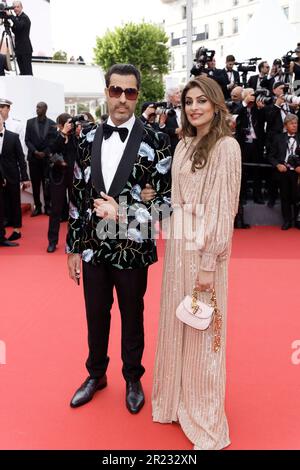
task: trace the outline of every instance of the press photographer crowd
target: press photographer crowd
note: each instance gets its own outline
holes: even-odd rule
[[[228,110],[228,116],[233,134],[240,145],[242,153],[242,181],[239,208],[235,221],[235,229],[251,228],[244,216],[244,206],[251,203],[256,210],[259,205],[266,205],[271,212],[280,200],[282,215],[282,230],[288,230],[294,226],[300,230],[300,135],[298,131],[298,124],[300,113],[300,43],[296,49],[288,52],[284,57],[275,59],[270,67],[267,61],[256,57],[244,62],[237,62],[233,55],[227,55],[225,69],[217,69],[215,52],[201,47],[197,52],[194,66],[190,73],[194,76],[206,75],[219,84],[222,89]],[[21,236],[22,219],[21,200],[21,191],[32,188],[34,203],[31,217],[42,216],[41,188],[44,202],[44,213],[49,216],[48,241],[47,253],[53,253],[58,245],[60,222],[68,220],[68,208],[72,195],[72,185],[75,161],[82,127],[95,126],[94,118],[88,113],[74,117],[66,113],[60,114],[55,122],[47,117],[47,103],[41,102],[36,105],[36,116],[27,121],[26,130],[18,129],[9,114],[12,103],[5,97],[0,99],[0,246],[16,247]],[[172,155],[182,136],[181,121],[181,89],[176,87],[166,91],[166,101],[146,102],[142,105],[140,118],[144,126],[151,126],[157,133],[158,139],[168,139]],[[22,57],[18,57],[20,69],[26,74],[32,74],[30,46]],[[16,35],[21,21],[17,16],[24,15],[21,2],[14,2],[14,16],[12,29]],[[12,233],[6,238],[6,227],[12,227]],[[145,191],[151,194],[151,187],[146,187]],[[105,122],[107,116],[102,116],[101,122]]]

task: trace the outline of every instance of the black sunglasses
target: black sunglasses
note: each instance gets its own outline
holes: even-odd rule
[[[123,93],[124,92],[127,100],[132,100],[132,101],[137,99],[139,91],[137,89],[133,88],[128,88],[124,89],[118,86],[110,86],[108,89],[109,95],[110,97],[115,98],[120,98],[120,97]]]

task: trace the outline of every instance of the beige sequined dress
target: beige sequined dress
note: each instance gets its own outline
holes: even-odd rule
[[[205,450],[218,450],[224,448],[230,444],[228,425],[224,407],[225,393],[225,348],[226,326],[227,282],[228,263],[230,255],[234,218],[238,208],[241,174],[241,155],[238,143],[232,137],[225,137],[217,143],[205,168],[192,173],[190,156],[193,152],[193,139],[179,142],[174,156],[172,172],[172,204],[175,209],[170,221],[170,238],[167,242],[165,258],[161,300],[161,308],[157,350],[156,355],[152,400],[154,421],[162,423],[179,422],[185,434],[197,448]],[[175,317],[176,308],[186,295],[191,295],[199,269],[215,272],[215,285],[218,305],[223,316],[222,339],[222,347],[218,353],[213,352],[213,338],[211,328],[206,331],[199,331],[183,324]],[[182,214],[182,207],[187,219],[183,237],[178,236],[180,218],[176,215],[178,211]],[[204,208],[204,236],[201,237],[201,224],[196,225],[202,215],[196,210],[200,203]],[[203,293],[200,300],[208,301],[207,294]],[[193,230],[195,237],[191,236]]]

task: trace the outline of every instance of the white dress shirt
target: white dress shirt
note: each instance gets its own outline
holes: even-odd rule
[[[106,192],[108,193],[116,173],[121,160],[129,138],[131,132],[136,120],[134,114],[128,121],[123,124],[119,126],[115,126],[115,125],[109,116],[107,124],[114,127],[127,128],[128,130],[128,135],[124,143],[122,141],[118,132],[113,132],[111,136],[106,140],[103,138],[102,148],[101,149],[102,171]]]
[[[181,108],[179,107],[178,106],[175,110],[177,119],[178,127],[181,127]]]
[[[295,154],[297,147],[297,142],[296,138],[295,138],[289,134],[288,133],[288,137],[290,137],[288,141],[287,151],[286,156],[285,162],[287,163],[290,156]]]
[[[0,135],[0,156],[2,153],[3,145],[4,137],[5,129],[3,126],[3,129],[0,133],[1,134],[2,132],[3,136],[1,137]]]

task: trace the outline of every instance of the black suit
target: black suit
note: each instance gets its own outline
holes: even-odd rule
[[[171,153],[173,156],[177,145],[179,141],[178,135],[176,133],[176,129],[178,129],[179,125],[176,113],[174,109],[171,109],[168,114],[165,127],[161,128],[161,132],[165,133],[169,136],[171,145]]]
[[[276,135],[282,134],[284,130],[284,123],[281,108],[273,104],[264,108],[264,114],[265,120],[267,124],[266,129],[266,143],[267,151],[268,153],[272,142]],[[284,116],[288,113],[294,113],[294,111],[288,107],[284,112]]]
[[[40,187],[42,182],[46,210],[50,208],[50,198],[48,189],[46,186],[46,180],[48,176],[50,147],[57,135],[56,125],[55,122],[47,118],[41,122],[44,124],[39,124],[40,122],[37,117],[27,121],[25,137],[25,142],[28,148],[28,160],[31,180],[32,184],[34,201],[36,209],[41,209],[40,192]],[[46,156],[42,159],[37,158],[35,151],[41,152],[45,152]]]
[[[31,22],[28,16],[23,12],[18,16],[11,16],[9,17],[13,22],[12,30],[15,36],[15,43],[16,55],[21,75],[33,75],[32,68],[32,51],[33,51],[30,39],[30,34]]]
[[[22,225],[21,205],[20,188],[20,182],[29,180],[27,173],[26,162],[18,134],[5,130],[3,142],[2,152],[0,156],[1,173],[6,182],[5,191],[10,205],[9,212],[11,215],[12,226],[19,229]]]
[[[228,77],[228,73],[227,69],[223,69],[221,74],[220,74],[222,78],[222,89],[224,96],[225,100],[229,100],[231,97],[231,91],[233,90],[228,90],[227,86],[231,84],[231,82]],[[234,78],[234,83],[239,86],[241,85],[239,73],[235,70],[232,71]]]
[[[259,81],[259,74],[257,75],[251,76],[248,82],[248,86],[249,88],[253,88],[256,91],[258,89]],[[270,91],[272,91],[272,87],[273,81],[266,76],[262,79],[263,81],[263,83],[260,82],[260,87],[262,88],[266,88]]]
[[[62,156],[64,161],[67,165],[67,167],[63,167],[57,162],[50,165],[49,177],[50,185],[51,211],[49,219],[48,238],[50,244],[57,245],[59,236],[60,221],[65,211],[68,215],[68,205],[66,208],[66,194],[68,191],[68,200],[71,200],[72,189],[73,181],[74,165],[77,153],[77,139],[74,133],[68,136],[67,143],[65,138],[59,133],[51,146],[51,150],[53,154],[58,154]]]
[[[278,178],[279,178],[280,190],[281,205],[283,218],[285,223],[291,223],[297,219],[299,198],[298,173],[290,169],[286,173],[281,173],[276,167],[278,164],[285,165],[290,140],[287,133],[283,133],[274,137],[270,147],[269,160],[273,167],[276,168]],[[300,145],[300,135],[297,133],[296,139],[298,148]]]

